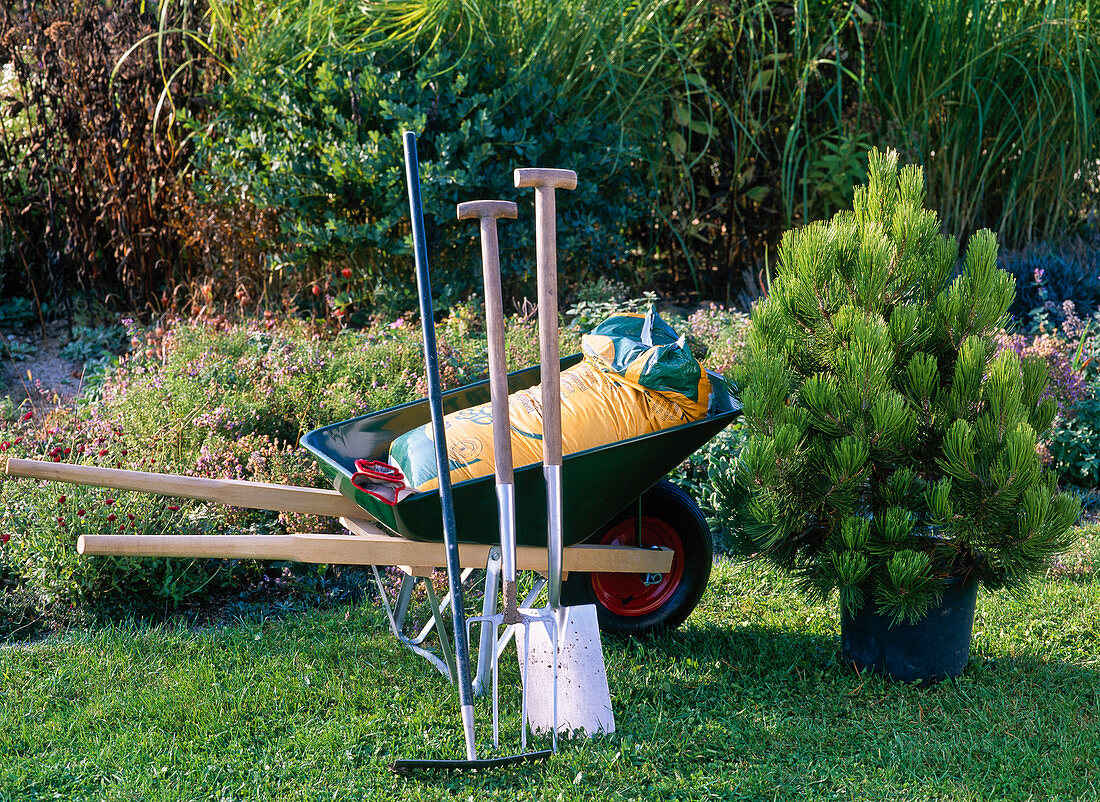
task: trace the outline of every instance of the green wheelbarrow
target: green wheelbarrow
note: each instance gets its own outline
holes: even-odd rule
[[[632,439],[567,455],[563,458],[564,545],[658,548],[673,552],[670,571],[633,572],[614,565],[609,571],[571,570],[568,556],[562,594],[566,604],[596,603],[601,630],[638,634],[677,626],[694,610],[709,578],[712,556],[712,537],[701,510],[689,495],[662,478],[728,425],[741,411],[740,401],[722,377],[710,372],[712,398],[706,418]],[[365,510],[376,523],[412,541],[437,542],[442,540],[440,500],[436,490],[415,493],[392,506],[359,489],[352,481],[356,459],[387,461],[391,441],[429,421],[427,399],[421,400],[316,429],[303,436],[300,444],[314,456],[336,489]],[[464,544],[499,544],[497,502],[492,474],[452,485],[458,540]],[[545,550],[547,526],[544,481],[540,463],[515,470],[517,542],[521,548]],[[489,401],[487,380],[454,390],[442,396],[445,414]],[[539,384],[541,374],[537,366],[509,374],[509,393]],[[579,353],[560,360],[563,370],[581,361]],[[625,552],[609,551],[610,560]]]

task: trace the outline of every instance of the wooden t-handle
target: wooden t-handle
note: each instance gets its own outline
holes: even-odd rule
[[[518,207],[514,202],[494,200],[475,200],[461,203],[457,205],[457,219],[492,219],[501,218],[516,219],[518,215]]]
[[[536,195],[535,212],[541,379],[541,399],[543,423],[543,444],[544,466],[562,465],[562,444],[560,392],[560,367],[558,341],[558,306],[556,246],[556,214],[555,189],[574,189],[577,185],[577,174],[571,170],[540,168],[522,168],[514,170],[514,179],[516,187],[534,187]]]
[[[495,478],[498,484],[513,484],[514,476],[511,443],[506,356],[504,338],[504,322],[497,231],[497,218],[515,219],[518,215],[517,205],[512,201],[477,200],[457,204],[457,219],[480,219],[483,275],[485,295],[491,404],[493,426]]]
[[[517,168],[514,172],[514,178],[515,186],[519,188],[529,187],[555,189],[559,188],[571,190],[577,187],[577,174],[572,170],[549,168]]]

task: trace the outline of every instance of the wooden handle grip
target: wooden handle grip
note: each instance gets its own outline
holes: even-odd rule
[[[316,564],[441,566],[446,564],[445,544],[413,541],[385,535],[356,521],[357,535],[301,534],[277,535],[82,535],[77,540],[77,551],[84,556],[111,556],[288,560]],[[580,545],[565,549],[565,568],[570,571],[644,573],[666,573],[671,570],[673,551],[666,549],[643,549],[632,547],[600,545]],[[520,546],[517,558],[520,570],[546,571],[547,549]],[[459,547],[462,567],[484,568],[491,545],[463,543]]]
[[[369,514],[351,500],[332,490],[225,479],[214,479],[115,469],[92,466],[11,458],[6,463],[7,476],[48,480],[219,502],[230,506],[337,517],[370,518]]]
[[[280,560],[319,564],[363,564],[365,538],[356,535],[295,534],[286,535],[81,535],[77,542],[77,553],[88,556],[116,556]],[[384,541],[394,539],[379,535]]]
[[[497,484],[512,484],[514,480],[514,468],[512,455],[505,342],[505,328],[502,295],[496,217],[516,218],[517,204],[503,201],[473,201],[457,205],[459,219],[480,219],[484,292],[486,311],[487,339],[494,452],[494,472]]]
[[[556,250],[556,189],[574,189],[577,185],[576,173],[570,170],[539,168],[521,168],[514,171],[514,179],[517,187],[535,187],[535,207],[537,281],[541,374],[540,387],[543,429],[543,463],[548,466],[560,466],[562,462],[562,444],[558,331],[558,296]]]
[[[514,219],[518,218],[518,208],[516,203],[507,201],[493,200],[476,200],[457,204],[457,219],[503,218]]]
[[[514,172],[514,182],[516,187],[541,187],[558,188],[572,190],[577,186],[577,175],[573,170],[546,168],[517,168]]]

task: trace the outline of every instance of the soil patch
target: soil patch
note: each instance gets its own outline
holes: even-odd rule
[[[0,396],[8,395],[17,407],[29,399],[35,403],[56,397],[58,403],[65,404],[72,400],[83,388],[83,364],[62,358],[59,351],[70,342],[64,322],[55,322],[46,325],[46,337],[44,341],[41,330],[0,330],[4,345],[0,350],[4,361],[0,369]]]

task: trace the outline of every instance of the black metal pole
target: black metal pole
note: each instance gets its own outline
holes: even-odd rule
[[[476,759],[473,741],[473,694],[469,664],[470,653],[466,629],[457,534],[451,488],[450,471],[443,417],[442,396],[425,237],[415,134],[405,131],[404,138],[406,170],[420,312],[421,317],[433,438],[436,444],[437,466],[449,589],[452,597],[452,617],[457,663],[457,681],[465,734],[468,760]]]

